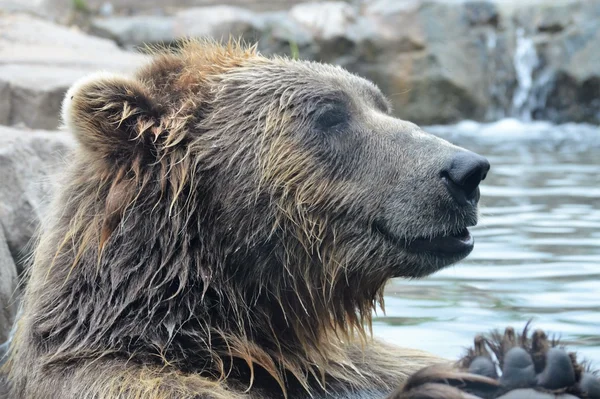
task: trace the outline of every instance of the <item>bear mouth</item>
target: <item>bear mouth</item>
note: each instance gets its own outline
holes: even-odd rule
[[[427,238],[423,237],[418,237],[411,240],[406,240],[406,249],[412,252],[422,252],[435,253],[443,255],[449,255],[454,256],[462,254],[465,256],[473,250],[474,246],[474,238],[466,227],[456,233],[447,235],[439,235]]]
[[[466,226],[455,232],[435,235],[424,237],[404,238],[400,238],[392,234],[380,225],[374,225],[374,231],[383,236],[389,241],[392,241],[395,245],[403,247],[408,252],[418,254],[431,254],[439,257],[458,258],[464,258],[474,249],[474,238]]]

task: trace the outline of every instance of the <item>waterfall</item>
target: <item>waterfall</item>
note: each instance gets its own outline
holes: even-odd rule
[[[516,32],[517,36],[515,53],[513,62],[517,77],[517,87],[513,96],[512,103],[512,115],[525,121],[530,121],[532,118],[532,109],[535,101],[532,97],[532,91],[534,88],[534,82],[533,73],[540,63],[533,40],[526,36],[523,28],[518,28]]]
[[[498,35],[494,29],[489,29],[484,31],[484,39],[486,50],[486,73],[487,79],[486,81],[490,97],[490,105],[487,109],[485,119],[490,121],[505,118],[507,115],[509,105],[506,98],[507,84],[506,74],[503,67],[502,60],[499,59],[498,54],[503,54],[504,43],[499,42]]]

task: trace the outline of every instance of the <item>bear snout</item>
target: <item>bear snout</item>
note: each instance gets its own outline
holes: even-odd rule
[[[490,162],[484,157],[472,152],[462,150],[453,155],[449,163],[441,172],[441,177],[448,191],[454,200],[461,206],[468,205],[476,205],[480,197],[479,190],[479,183],[484,180],[490,168]]]

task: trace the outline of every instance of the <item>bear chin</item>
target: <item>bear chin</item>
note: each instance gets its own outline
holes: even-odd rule
[[[399,264],[394,267],[395,272],[393,277],[405,277],[418,278],[427,276],[458,262],[467,257],[473,251],[475,240],[467,227],[461,229],[456,233],[435,235],[431,237],[417,237],[409,239],[395,237],[382,228],[378,227],[373,229],[375,234],[382,237],[399,252],[398,257],[400,260]],[[412,263],[414,267],[407,267],[405,263]]]

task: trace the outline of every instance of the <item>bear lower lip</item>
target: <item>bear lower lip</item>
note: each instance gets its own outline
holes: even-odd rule
[[[453,235],[432,237],[433,238],[418,238],[407,242],[407,248],[412,252],[425,252],[441,254],[457,254],[468,253],[474,248],[474,240],[468,229],[465,228],[458,233]]]

